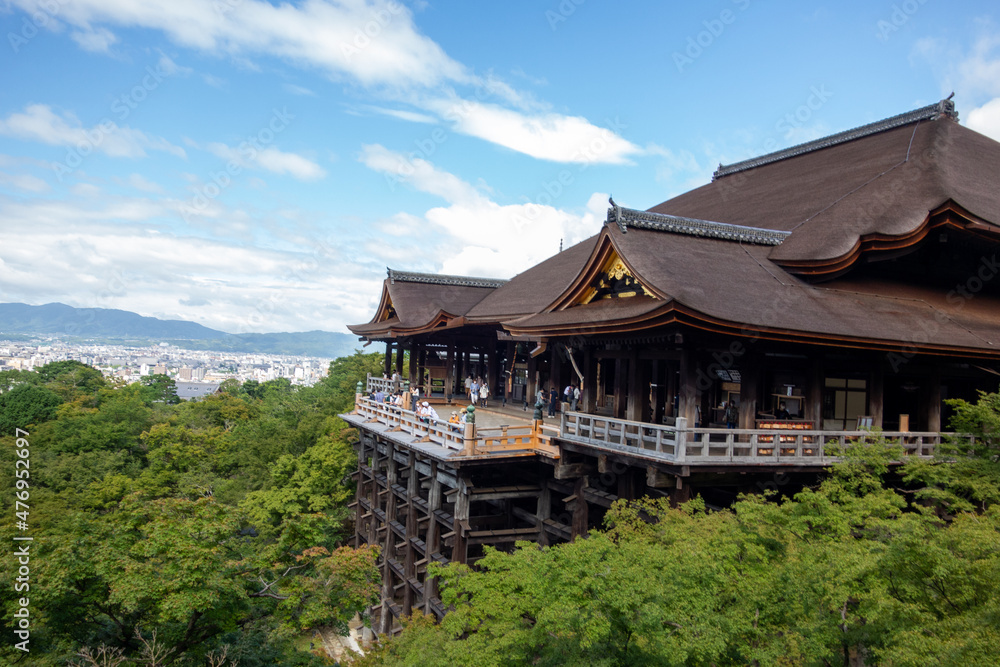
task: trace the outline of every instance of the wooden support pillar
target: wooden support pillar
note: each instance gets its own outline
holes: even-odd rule
[[[430,396],[429,385],[424,386],[424,381],[426,369],[426,364],[427,350],[425,344],[421,344],[419,350],[418,357],[417,382],[421,387],[421,396]]]
[[[403,367],[404,359],[404,346],[402,341],[396,341],[395,372],[398,373],[400,378],[402,378],[404,371]]]
[[[612,415],[616,418],[621,419],[625,419],[627,394],[628,388],[628,379],[627,375],[629,366],[628,360],[617,356],[614,360],[614,402]]]
[[[489,362],[487,368],[487,376],[485,380],[489,390],[488,398],[491,399],[497,395],[499,388],[499,372],[501,361],[499,352],[495,340],[490,345],[491,352],[489,355]]]
[[[504,371],[501,377],[504,385],[504,397],[507,402],[512,402],[514,367],[516,359],[516,344],[513,342],[507,342],[506,347],[506,353]]]
[[[592,413],[596,412],[598,387],[597,384],[597,360],[588,346],[584,353],[584,379],[581,397],[582,406],[578,406],[583,412]]]
[[[454,343],[449,343],[447,348],[446,365],[446,396],[451,404],[452,397],[455,393],[456,388],[455,365],[455,347]]]
[[[454,531],[454,546],[451,561],[466,564],[468,555],[467,550],[467,537],[466,532],[469,528],[470,506],[469,482],[466,475],[459,475],[457,492],[455,504],[453,531]]]
[[[550,383],[558,390],[561,402],[564,398],[563,391],[565,383],[562,382],[561,361],[558,346],[554,341],[549,348],[550,360]]]
[[[925,414],[927,415],[927,423],[926,430],[932,432],[941,432],[941,405],[942,401],[941,380],[940,372],[932,371],[929,376],[927,381]]]
[[[628,391],[625,418],[632,421],[647,422],[651,419],[649,408],[649,361],[639,360],[638,350],[632,350],[628,359],[627,383]]]
[[[817,359],[812,362],[809,372],[805,395],[804,418],[813,422],[814,429],[823,429],[823,406],[824,374],[823,365],[821,359]]]
[[[418,360],[417,357],[418,343],[411,341],[409,345],[409,360],[407,372],[407,377],[409,381],[411,388],[415,386],[417,382],[417,364]]]
[[[538,530],[538,536],[537,540],[540,545],[545,546],[549,545],[550,541],[544,523],[551,515],[551,491],[547,477],[543,477],[540,483],[541,490],[538,497],[536,511],[536,523]]]
[[[429,520],[425,543],[426,557],[429,562],[434,554],[440,552],[440,527],[434,513],[441,508],[442,496],[442,486],[437,477],[438,463],[431,461],[431,486],[428,493],[428,516]],[[431,600],[438,596],[437,578],[427,576],[424,581],[424,611],[427,615],[432,613]]]
[[[536,358],[529,355],[527,366],[527,376],[526,394],[525,399],[529,406],[533,405],[536,399],[536,395],[541,389],[537,384],[537,365]]]
[[[693,350],[683,350],[680,362],[680,374],[678,391],[679,397],[678,417],[686,418],[688,423],[691,427],[697,424],[698,403],[701,393],[697,385],[697,359]]]
[[[389,564],[389,559],[395,557],[394,542],[395,536],[389,524],[395,518],[396,506],[396,498],[390,487],[397,482],[397,463],[393,455],[394,446],[391,442],[387,442],[387,496],[385,512],[386,521],[384,526],[385,532],[382,554],[383,564],[382,572],[383,582],[381,598],[382,602],[382,610],[378,632],[382,634],[389,633],[392,629],[392,615],[388,606],[393,602],[396,575]]]
[[[571,540],[575,540],[579,536],[584,536],[588,533],[589,511],[588,504],[584,496],[584,491],[588,484],[588,478],[584,476],[577,479],[574,489],[573,511],[571,533]]]
[[[417,508],[415,501],[419,496],[419,475],[417,470],[415,454],[411,451],[408,457],[407,470],[408,474],[407,495],[407,509],[405,529],[406,539],[404,565],[404,584],[403,615],[411,615],[414,602],[413,591],[410,580],[416,578],[416,570],[415,566],[416,556],[413,540],[419,538]]]
[[[391,372],[392,362],[392,349],[393,345],[392,341],[388,341],[385,343],[386,347],[384,357],[384,375],[387,377],[391,377],[392,371]]]
[[[739,418],[738,427],[742,429],[754,429],[756,425],[756,415],[760,401],[761,374],[763,361],[760,355],[748,351],[741,360],[739,369],[741,378],[740,393]]]
[[[674,403],[675,396],[678,396],[679,386],[679,365],[675,362],[668,362],[665,369],[666,397],[667,404],[665,408],[666,416],[677,418],[679,410],[675,410]]]
[[[869,413],[872,418],[873,427],[881,429],[883,425],[884,411],[884,382],[885,378],[884,367],[881,361],[881,357],[877,357],[872,360],[873,367],[872,367],[869,398]]]
[[[658,424],[662,424],[665,413],[668,407],[666,404],[666,384],[664,368],[669,365],[664,361],[660,360],[654,360],[650,362],[651,380],[652,409],[650,422]]]

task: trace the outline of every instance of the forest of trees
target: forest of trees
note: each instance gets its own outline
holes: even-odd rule
[[[153,376],[140,385],[114,386],[94,369],[72,361],[52,363],[34,372],[0,372],[0,506],[5,514],[1,538],[11,546],[15,535],[30,535],[30,591],[14,591],[15,558],[3,554],[1,664],[195,665],[224,665],[323,665],[331,662],[309,647],[312,628],[340,627],[378,597],[377,549],[346,547],[356,459],[351,445],[354,434],[336,415],[350,409],[357,380],[381,370],[381,354],[358,354],[333,361],[328,377],[312,388],[294,387],[284,380],[224,384],[224,392],[195,402],[177,402],[169,377]],[[603,528],[582,541],[545,548],[524,542],[511,554],[492,551],[475,568],[434,565],[449,612],[440,625],[421,615],[408,620],[401,636],[381,642],[359,665],[999,665],[1000,646],[1000,394],[984,394],[976,405],[956,401],[953,430],[977,434],[974,444],[952,444],[937,461],[915,460],[896,470],[888,464],[900,455],[890,443],[851,448],[820,483],[789,498],[748,495],[726,510],[709,512],[698,498],[679,508],[651,500],[613,506]],[[30,654],[14,649],[20,597],[30,597]],[[14,527],[16,494],[28,491],[28,531]],[[28,430],[29,467],[19,467],[15,429]]]
[[[955,431],[978,434],[975,443],[942,448],[941,460],[915,460],[893,472],[888,465],[902,454],[889,443],[851,447],[818,485],[788,498],[747,496],[725,511],[708,512],[698,498],[674,510],[663,500],[615,504],[602,531],[593,531],[587,539],[547,548],[523,542],[512,555],[491,550],[474,570],[458,564],[435,568],[442,580],[442,600],[455,608],[437,625],[420,616],[410,619],[401,635],[366,656],[365,665],[451,666],[564,665],[791,665],[1000,666],[1000,395],[989,393],[976,404],[953,401]]]
[[[178,402],[171,379],[152,375],[143,384],[113,385],[95,369],[74,361],[53,362],[33,372],[0,372],[0,506],[4,514],[1,538],[6,545],[30,546],[30,574],[24,590],[14,591],[14,576],[18,567],[13,547],[5,548],[0,603],[4,606],[0,664],[39,665],[91,664],[79,652],[128,659],[124,664],[146,664],[153,634],[164,665],[205,665],[226,651],[226,664],[249,666],[330,664],[309,651],[311,628],[341,626],[372,602],[379,586],[375,549],[345,547],[347,504],[353,499],[353,432],[336,415],[352,408],[356,383],[369,372],[381,372],[381,354],[358,354],[333,361],[328,377],[313,387],[293,387],[285,378],[262,383],[228,381],[224,392],[195,402]],[[30,653],[14,649],[21,597],[29,599]],[[16,428],[28,431],[28,466],[16,477]],[[27,499],[27,531],[15,529],[16,493]],[[31,535],[33,542],[13,542],[14,535]]]

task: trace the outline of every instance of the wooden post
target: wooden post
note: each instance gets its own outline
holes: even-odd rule
[[[643,391],[642,387],[644,374],[639,367],[640,363],[637,350],[632,349],[627,360],[627,396],[625,408],[625,419],[633,421],[644,421],[644,407],[648,402],[648,382],[646,387],[647,391]]]
[[[392,348],[393,344],[392,341],[388,341],[385,343],[386,347],[384,358],[384,375],[387,377],[391,377],[392,353]]]
[[[823,425],[823,408],[822,404],[824,385],[824,374],[822,361],[818,359],[813,361],[808,378],[808,383],[805,395],[804,418],[812,421],[815,429],[822,429]]]
[[[419,348],[418,359],[418,374],[417,383],[421,389],[421,396],[426,397],[430,395],[429,386],[424,385],[425,372],[427,351],[426,344],[421,343]]]
[[[563,395],[564,383],[562,382],[561,363],[560,356],[558,350],[558,344],[553,342],[549,348],[550,358],[550,383],[556,388],[559,393],[559,400],[563,401],[564,397]]]
[[[756,425],[756,415],[758,408],[758,399],[760,383],[761,361],[760,356],[751,352],[746,352],[740,367],[741,382],[740,389],[739,421],[737,426],[742,429],[754,429]]]
[[[394,534],[389,523],[395,519],[396,505],[396,497],[392,490],[392,486],[397,483],[397,463],[393,455],[395,447],[391,442],[386,442],[387,452],[387,497],[385,511],[385,534],[382,552],[383,565],[382,610],[378,632],[384,634],[391,632],[392,628],[392,614],[388,606],[394,601],[395,574],[389,564],[389,560],[395,556],[394,543]]]
[[[411,388],[417,385],[417,365],[418,361],[417,357],[418,343],[411,341],[409,345],[409,360],[407,372],[407,375]]]
[[[429,523],[426,538],[426,557],[428,561],[432,560],[433,555],[440,552],[440,528],[434,512],[441,508],[442,494],[441,482],[437,479],[438,467],[437,462],[432,461],[430,465],[431,469],[431,485],[428,495],[428,511]],[[432,613],[431,600],[437,596],[437,580],[432,577],[425,577],[424,586],[424,601],[425,605],[424,612],[428,614]]]
[[[416,466],[416,458],[414,452],[410,451],[407,466],[408,477],[407,492],[407,509],[405,531],[406,536],[404,566],[404,581],[403,614],[408,615],[412,614],[413,601],[413,590],[410,581],[415,578],[415,551],[412,540],[418,538],[418,526],[417,509],[415,501],[419,494],[419,476]]]
[[[693,425],[697,424],[697,409],[700,392],[697,386],[697,376],[696,372],[697,360],[695,354],[692,350],[683,350],[680,362],[680,368],[679,405],[678,416],[686,419],[688,424]]]
[[[543,546],[549,545],[548,533],[545,529],[544,521],[548,520],[551,515],[551,490],[548,484],[547,476],[542,478],[540,484],[541,490],[537,500],[536,513],[536,521],[538,529],[538,543]]]
[[[402,341],[398,341],[396,344],[396,351],[395,372],[399,374],[401,380],[404,372],[403,368],[404,358],[404,346]]]
[[[452,401],[452,397],[455,392],[456,387],[455,374],[455,344],[452,342],[448,344],[446,363],[446,395],[449,405]]]
[[[582,412],[592,413],[596,412],[597,393],[599,389],[597,386],[597,361],[588,346],[584,352],[584,367],[583,371],[585,376],[581,396],[582,406],[577,406]]]
[[[871,374],[871,382],[869,414],[872,417],[873,427],[882,429],[884,413],[884,367],[879,356],[872,360],[873,366]]]
[[[925,411],[927,418],[927,426],[926,430],[932,432],[941,432],[941,378],[940,373],[936,371],[932,371],[927,382],[927,400]]]
[[[574,489],[575,498],[574,502],[571,532],[571,540],[575,540],[579,536],[586,535],[588,530],[589,512],[588,504],[584,496],[584,490],[588,485],[588,478],[584,476],[577,479]]]
[[[530,407],[535,403],[536,395],[540,389],[537,385],[537,380],[536,376],[537,370],[537,362],[535,357],[531,357],[529,353],[527,365],[527,375],[526,394],[525,399]]]
[[[455,504],[454,523],[453,527],[454,535],[454,546],[451,561],[463,564],[467,562],[467,541],[466,528],[469,522],[470,512],[469,482],[466,475],[459,475],[457,493]]]

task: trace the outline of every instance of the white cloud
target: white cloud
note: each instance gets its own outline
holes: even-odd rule
[[[985,104],[969,112],[966,123],[968,127],[988,136],[997,141],[1000,141],[1000,96],[991,100]]]
[[[430,101],[419,106],[453,124],[455,130],[542,160],[575,163],[625,164],[642,150],[615,132],[593,124],[585,118],[548,112],[547,106],[488,73],[481,77],[447,55],[438,44],[418,31],[411,9],[396,0],[304,0],[301,4],[281,3],[276,5],[264,0],[144,0],[75,0],[60,9],[60,19],[86,32],[88,48],[111,43],[114,36],[107,28],[93,26],[138,27],[161,30],[178,45],[227,56],[247,68],[256,68],[247,58],[259,55],[275,56],[305,69],[318,69],[335,79],[359,83],[384,98],[412,103],[419,97]],[[435,122],[432,117],[422,113],[379,108],[379,112],[413,122]],[[37,11],[51,0],[9,0],[27,12]],[[471,101],[452,91],[455,86],[475,89]],[[307,89],[285,85],[293,94],[312,94]],[[222,81],[203,75],[208,84],[222,86]]]
[[[322,70],[337,78],[346,76],[368,86],[432,86],[444,81],[465,82],[469,77],[465,67],[448,57],[438,45],[416,29],[410,9],[396,0],[307,0],[297,5],[282,3],[277,5],[261,0],[207,2],[203,0],[75,0],[60,6],[60,19],[84,30],[93,30],[92,25],[106,24],[117,27],[138,27],[164,31],[175,43],[191,48],[243,58],[257,54],[271,54],[295,63]],[[13,0],[12,4],[30,13],[44,9],[47,0]]]
[[[376,144],[362,146],[361,162],[370,168],[384,174],[395,182],[406,182],[418,190],[439,196],[451,203],[472,202],[481,200],[482,196],[476,188],[452,174],[439,170],[431,163],[419,158],[412,159],[401,153],[389,150],[381,145]]]
[[[595,126],[585,118],[551,113],[527,114],[491,104],[467,100],[442,100],[430,102],[430,107],[453,124],[457,131],[495,143],[536,158],[559,162],[589,164],[628,164],[631,156],[642,154],[641,149],[609,129]]]
[[[407,121],[428,124],[438,123],[438,119],[436,117],[421,113],[406,110],[392,109],[373,106],[369,106],[368,109],[377,113]]]
[[[371,305],[356,298],[356,294],[377,294],[382,279],[349,258],[361,255],[315,229],[305,239],[278,250],[273,242],[254,240],[252,234],[234,232],[229,238],[200,235],[176,233],[160,221],[171,217],[171,204],[147,199],[109,196],[65,201],[18,201],[0,196],[0,246],[3,250],[0,290],[5,300],[38,303],[58,301],[79,307],[121,308],[149,315],[193,320],[224,331],[343,330],[345,323],[367,321]]]
[[[572,211],[535,203],[526,203],[502,205],[486,197],[479,189],[423,160],[411,160],[402,154],[374,145],[365,147],[360,159],[366,166],[396,181],[406,183],[419,190],[442,197],[450,205],[431,209],[420,219],[401,214],[382,224],[388,233],[406,228],[419,233],[423,244],[423,258],[437,258],[442,273],[499,277],[509,277],[532,266],[556,253],[561,241],[566,248],[598,232],[605,218],[608,194],[600,193],[592,195],[583,211]],[[406,259],[405,255],[372,248],[381,258],[394,261]],[[435,230],[440,238],[428,237],[426,230]]]
[[[147,155],[146,150],[160,150],[182,157],[186,157],[184,150],[159,137],[154,137],[126,126],[120,126],[106,118],[93,127],[85,128],[72,113],[56,114],[48,105],[34,104],[26,106],[23,112],[10,114],[6,119],[0,119],[0,134],[28,141],[36,141],[51,145],[71,147],[85,154],[96,150],[112,157],[142,157]]]
[[[0,172],[0,185],[9,185],[20,190],[33,193],[43,193],[51,189],[49,185],[45,180],[29,174],[9,174]]]
[[[323,178],[326,174],[325,170],[316,163],[304,157],[294,153],[281,151],[271,146],[258,150],[242,150],[220,143],[216,142],[208,145],[208,150],[222,159],[235,162],[244,168],[253,167],[280,174],[288,174],[300,180],[311,181]]]
[[[163,189],[157,184],[148,180],[139,174],[134,173],[129,176],[127,183],[130,186],[141,191],[153,193],[163,193]]]
[[[110,46],[118,41],[115,35],[105,28],[97,28],[83,31],[73,31],[70,36],[80,47],[87,51],[101,53],[105,53],[109,52]]]
[[[287,83],[283,86],[286,91],[296,95],[305,96],[310,96],[315,97],[316,93],[310,89],[300,86],[293,84]]]

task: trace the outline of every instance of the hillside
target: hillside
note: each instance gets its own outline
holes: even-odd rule
[[[79,309],[60,303],[53,303],[37,306],[20,303],[2,303],[0,307],[0,339],[22,339],[26,335],[50,335],[83,340],[92,339],[161,342],[166,341],[188,349],[299,355],[332,358],[351,354],[356,345],[356,338],[350,334],[320,331],[285,333],[263,333],[231,334],[188,321],[159,319],[122,310],[98,308]]]

